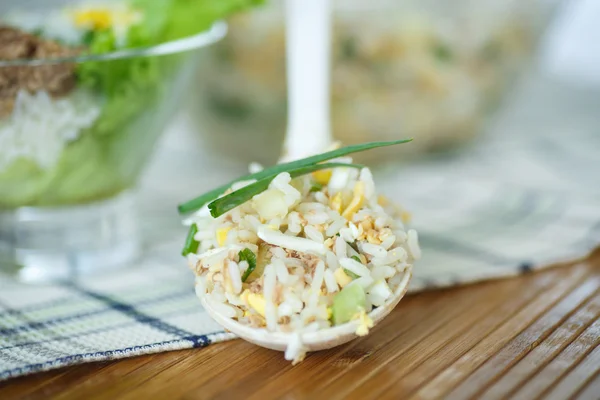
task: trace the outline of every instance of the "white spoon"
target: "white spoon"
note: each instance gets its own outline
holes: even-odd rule
[[[286,49],[288,108],[288,120],[283,152],[282,161],[289,161],[322,152],[332,144],[332,138],[330,126],[330,47],[331,13],[329,0],[286,0]]]
[[[289,161],[322,152],[333,144],[330,128],[329,107],[330,8],[329,0],[287,0],[286,12],[288,93],[289,116],[283,158],[279,161]],[[314,332],[298,333],[270,332],[263,328],[254,328],[240,323],[219,313],[207,298],[209,296],[200,296],[201,303],[210,316],[225,329],[250,342],[269,349],[284,351],[291,345],[301,349],[299,353],[329,349],[345,343],[355,338],[358,322],[354,321]],[[390,313],[406,293],[413,269],[407,268],[403,273],[403,278],[385,304],[373,310],[369,315],[375,325]]]
[[[254,328],[240,323],[219,313],[207,300],[207,296],[201,296],[200,300],[204,308],[219,325],[243,339],[259,346],[274,350],[285,351],[292,342],[300,340],[304,352],[309,352],[329,349],[346,343],[357,337],[356,331],[359,324],[356,320],[350,322],[314,332],[297,334],[295,333],[273,332],[268,331],[264,328]],[[368,314],[375,325],[389,314],[396,306],[406,293],[412,274],[412,268],[408,267],[403,273],[403,278],[394,291],[391,297],[381,306],[374,309]]]

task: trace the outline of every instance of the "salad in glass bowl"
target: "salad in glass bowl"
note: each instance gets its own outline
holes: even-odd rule
[[[226,25],[219,20],[238,10],[252,5],[256,0],[136,0],[102,1],[26,0],[2,2],[0,6],[0,271],[13,273],[26,280],[41,280],[67,278],[75,271],[83,272],[120,265],[136,256],[139,246],[135,229],[134,206],[128,190],[134,186],[156,141],[174,112],[202,52],[197,50],[221,39],[226,34]]]

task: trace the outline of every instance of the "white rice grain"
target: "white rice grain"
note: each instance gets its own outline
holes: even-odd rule
[[[344,218],[339,218],[335,220],[327,227],[325,233],[327,237],[332,237],[336,235],[343,228],[344,228],[347,222]]]
[[[274,257],[278,258],[283,259],[287,258],[287,254],[285,250],[281,248],[277,247],[271,247],[269,251],[273,256]]]
[[[373,268],[371,274],[374,280],[386,279],[390,278],[395,275],[396,271],[396,269],[392,267],[385,265],[383,266],[378,266]]]
[[[314,241],[319,243],[323,243],[324,239],[323,234],[314,227],[310,225],[308,225],[304,227],[304,232],[307,238]]]
[[[348,227],[346,228],[344,228],[340,229],[339,233],[340,235],[339,237],[341,238],[345,241],[350,243],[354,242],[354,237],[353,237],[351,229]]]
[[[251,162],[248,169],[250,174],[258,173],[264,169],[262,165],[259,163],[255,162]]]
[[[371,303],[375,306],[380,306],[384,305],[385,301],[392,295],[392,292],[387,284],[384,280],[379,280],[367,290],[367,297]]]
[[[277,280],[286,286],[290,285],[290,275],[287,268],[284,263],[282,259],[277,259],[272,261],[272,265],[274,265],[276,274],[277,276]]]
[[[404,230],[398,229],[397,229],[393,231],[393,233],[396,237],[397,242],[400,244],[405,243],[408,237],[407,234]]]
[[[336,194],[347,187],[350,176],[349,169],[347,168],[334,168],[331,177],[328,183],[328,189],[331,196]]]
[[[256,242],[258,239],[257,235],[253,232],[248,230],[239,230],[241,231],[237,231],[237,238],[241,239],[240,240],[240,241],[251,242]],[[228,232],[228,234],[227,241],[231,240]]]
[[[332,270],[331,269],[327,269],[324,273],[324,279],[328,293],[332,293],[336,292],[340,289],[339,288]]]
[[[261,224],[260,220],[255,216],[253,215],[245,215],[244,219],[254,230],[255,232]]]
[[[248,269],[249,265],[247,261],[245,260],[243,260],[238,263],[238,267],[240,271],[241,275],[242,274]]]
[[[387,250],[388,250],[393,246],[396,241],[396,237],[395,235],[391,235],[387,237],[386,237],[381,244],[381,248],[382,247]]]
[[[242,284],[240,270],[237,263],[233,261],[229,261],[227,264],[229,276],[231,280],[232,287],[235,294],[239,294],[242,289]]]
[[[232,191],[236,191],[256,182],[255,178],[250,180],[240,181],[234,183],[231,187]]]
[[[383,258],[387,256],[387,250],[381,246],[370,243],[363,243],[361,247],[363,252],[378,258]]]
[[[318,243],[312,240],[303,238],[287,236],[279,231],[270,229],[268,226],[261,225],[258,229],[257,233],[260,239],[272,245],[303,252],[315,253],[320,255],[324,255],[326,250],[325,246],[321,243]]]
[[[291,361],[295,364],[303,360],[306,354],[306,349],[302,341],[300,333],[292,334],[284,355],[286,360]]]
[[[335,255],[332,251],[327,251],[326,256],[327,265],[329,270],[335,271],[339,266],[338,258]]]
[[[264,271],[264,277],[263,290],[265,302],[265,317],[268,330],[273,331],[273,332],[277,330],[277,310],[273,301],[273,297],[275,289],[276,281],[276,275],[272,265],[267,265]]]
[[[384,228],[388,223],[388,218],[383,216],[377,217],[374,224],[376,229],[380,230]]]
[[[397,247],[387,251],[387,255],[384,259],[376,258],[372,260],[373,265],[393,265],[400,261],[402,262],[407,260],[408,255],[405,249],[401,247]]]
[[[370,276],[363,276],[352,281],[349,285],[351,284],[355,284],[359,285],[365,289],[365,290],[369,287],[374,283],[374,279]]]
[[[240,297],[234,294],[227,292],[226,291],[225,296],[228,302],[229,303],[235,306],[243,306],[244,304]]]
[[[334,244],[335,253],[338,258],[342,258],[346,257],[347,253],[346,248],[347,248],[347,244],[345,240],[340,236],[335,239],[335,246]]]
[[[325,265],[323,261],[319,261],[316,266],[314,274],[312,283],[311,284],[311,289],[316,297],[320,296],[320,292],[322,284],[323,284],[325,269]]]
[[[202,297],[203,295],[207,293],[206,278],[202,276],[197,276],[195,280],[195,292],[198,297]]]
[[[420,259],[421,257],[421,251],[418,240],[418,236],[417,232],[413,229],[410,229],[407,233],[408,238],[407,239],[407,245],[412,257],[416,260]]]
[[[283,259],[284,262],[287,266],[292,267],[298,267],[303,268],[303,264],[300,260],[296,258],[292,258],[288,257],[288,258]]]
[[[218,313],[226,317],[230,318],[234,318],[237,314],[234,307],[228,305],[215,299],[213,295],[209,293],[205,298],[210,307],[214,309]]]
[[[299,201],[301,197],[301,193],[297,189],[290,185],[291,180],[290,173],[284,172],[277,175],[270,184],[269,187],[278,189],[284,193],[284,198],[286,203],[289,208]]]
[[[343,258],[338,261],[342,267],[362,277],[365,276],[370,276],[370,270],[366,266],[359,262],[351,258]]]
[[[278,307],[278,313],[279,317],[291,316],[295,313],[292,307],[288,302],[284,301]]]
[[[360,172],[359,178],[364,184],[364,194],[367,199],[373,198],[375,191],[375,187],[372,174],[369,168],[362,168]]]
[[[296,208],[296,210],[300,213],[305,214],[311,212],[321,211],[325,211],[329,208],[323,204],[316,202],[306,202],[299,204]]]
[[[316,211],[314,212],[310,212],[303,215],[303,216],[309,224],[317,225],[325,223],[330,221],[330,218],[327,212],[323,211]]]
[[[328,204],[328,199],[326,195],[322,192],[315,192],[314,196],[316,201],[322,204]]]
[[[289,230],[297,235],[301,232],[302,228],[301,223],[301,219],[299,213],[295,211],[294,211],[288,214],[288,230]]]

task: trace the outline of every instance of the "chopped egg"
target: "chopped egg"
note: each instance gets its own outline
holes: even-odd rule
[[[343,288],[344,287],[352,281],[352,278],[346,274],[342,267],[338,268],[334,271],[334,276],[339,286]]]
[[[336,211],[341,214],[342,213],[343,201],[342,193],[338,192],[336,195],[331,198],[330,203],[330,208]]]
[[[312,173],[314,178],[319,184],[323,185],[327,185],[332,175],[332,171],[330,170],[319,170],[321,171],[316,171]]]
[[[249,293],[247,296],[247,300],[250,306],[260,314],[260,315],[264,317],[265,315],[265,300],[263,296],[258,294],[253,293]]]
[[[227,238],[227,234],[231,229],[231,227],[224,227],[219,229],[218,229],[216,233],[216,237],[218,245],[221,247],[224,245]]]
[[[363,205],[365,200],[364,193],[364,183],[361,181],[357,181],[354,187],[353,197],[350,203],[347,208],[343,211],[342,216],[348,220],[351,220],[353,216]]]
[[[402,210],[400,214],[400,217],[403,223],[407,224],[410,223],[411,219],[412,219],[412,215],[410,212]]]
[[[355,332],[359,336],[364,336],[368,334],[370,328],[374,326],[372,319],[368,316],[364,308],[362,311],[356,314],[352,319],[355,320],[359,323]]]
[[[386,196],[382,195],[379,195],[378,198],[378,204],[383,207],[387,206],[389,204],[389,200]]]

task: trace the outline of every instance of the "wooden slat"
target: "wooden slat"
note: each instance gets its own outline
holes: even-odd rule
[[[600,347],[596,347],[591,353],[559,382],[558,385],[551,389],[547,398],[549,400],[558,400],[570,398],[579,392],[593,379],[597,376],[600,371]],[[597,393],[597,398],[600,398],[600,392]]]
[[[596,373],[596,376],[591,380],[589,385],[586,387],[577,395],[576,400],[597,400],[600,396],[600,375]]]
[[[411,394],[418,388],[441,371],[446,368],[479,342],[481,338],[487,336],[500,326],[507,322],[514,314],[535,297],[539,295],[540,291],[548,290],[549,284],[537,286],[528,284],[523,280],[523,285],[514,287],[513,291],[522,292],[522,296],[514,296],[503,300],[500,306],[471,326],[466,326],[464,333],[452,339],[448,344],[431,355],[419,365],[413,368],[405,375],[391,382],[383,395],[392,397],[397,393]],[[556,275],[547,275],[548,281],[556,283]],[[537,283],[545,283],[540,279]]]
[[[596,292],[600,286],[600,277],[595,277],[575,289],[530,326],[504,346],[501,351],[488,359],[485,364],[481,366],[448,395],[448,400],[454,400],[470,398],[477,395],[482,395],[481,390],[510,368],[527,354],[529,350],[533,348],[548,336],[569,316],[572,311]]]
[[[512,318],[492,333],[484,338],[476,345],[450,366],[440,373],[417,392],[414,398],[438,398],[445,395],[466,379],[510,341],[514,337],[530,325],[532,321],[536,319],[550,307],[560,300],[580,283],[587,275],[587,271],[583,266],[578,266],[567,276],[563,275],[557,285],[542,294],[520,311]],[[480,389],[481,385],[470,389],[471,391]]]
[[[0,384],[0,399],[84,399],[108,400],[150,398],[187,399],[285,398],[294,399],[324,398],[397,399],[401,398],[428,399],[442,398],[457,399],[477,398],[526,400],[539,398],[597,400],[600,387],[600,251],[586,263],[529,275],[519,278],[409,296],[370,335],[334,349],[309,355],[305,361],[294,367],[280,353],[260,348],[239,340],[213,345],[203,349],[186,350],[139,357],[119,361],[87,364],[15,379]]]
[[[574,367],[591,351],[600,344],[600,320],[596,319],[596,321],[591,325],[577,338],[549,363],[542,368],[536,375],[528,380],[517,392],[512,395],[512,398],[516,400],[525,400],[537,398],[550,389],[555,384],[556,380],[567,373]]]
[[[516,391],[521,384],[529,379],[546,364],[556,357],[560,352],[574,340],[589,326],[600,317],[600,295],[597,295],[583,305],[563,323],[549,336],[532,350],[491,387],[486,390],[481,396],[486,399],[501,399],[506,398]]]

